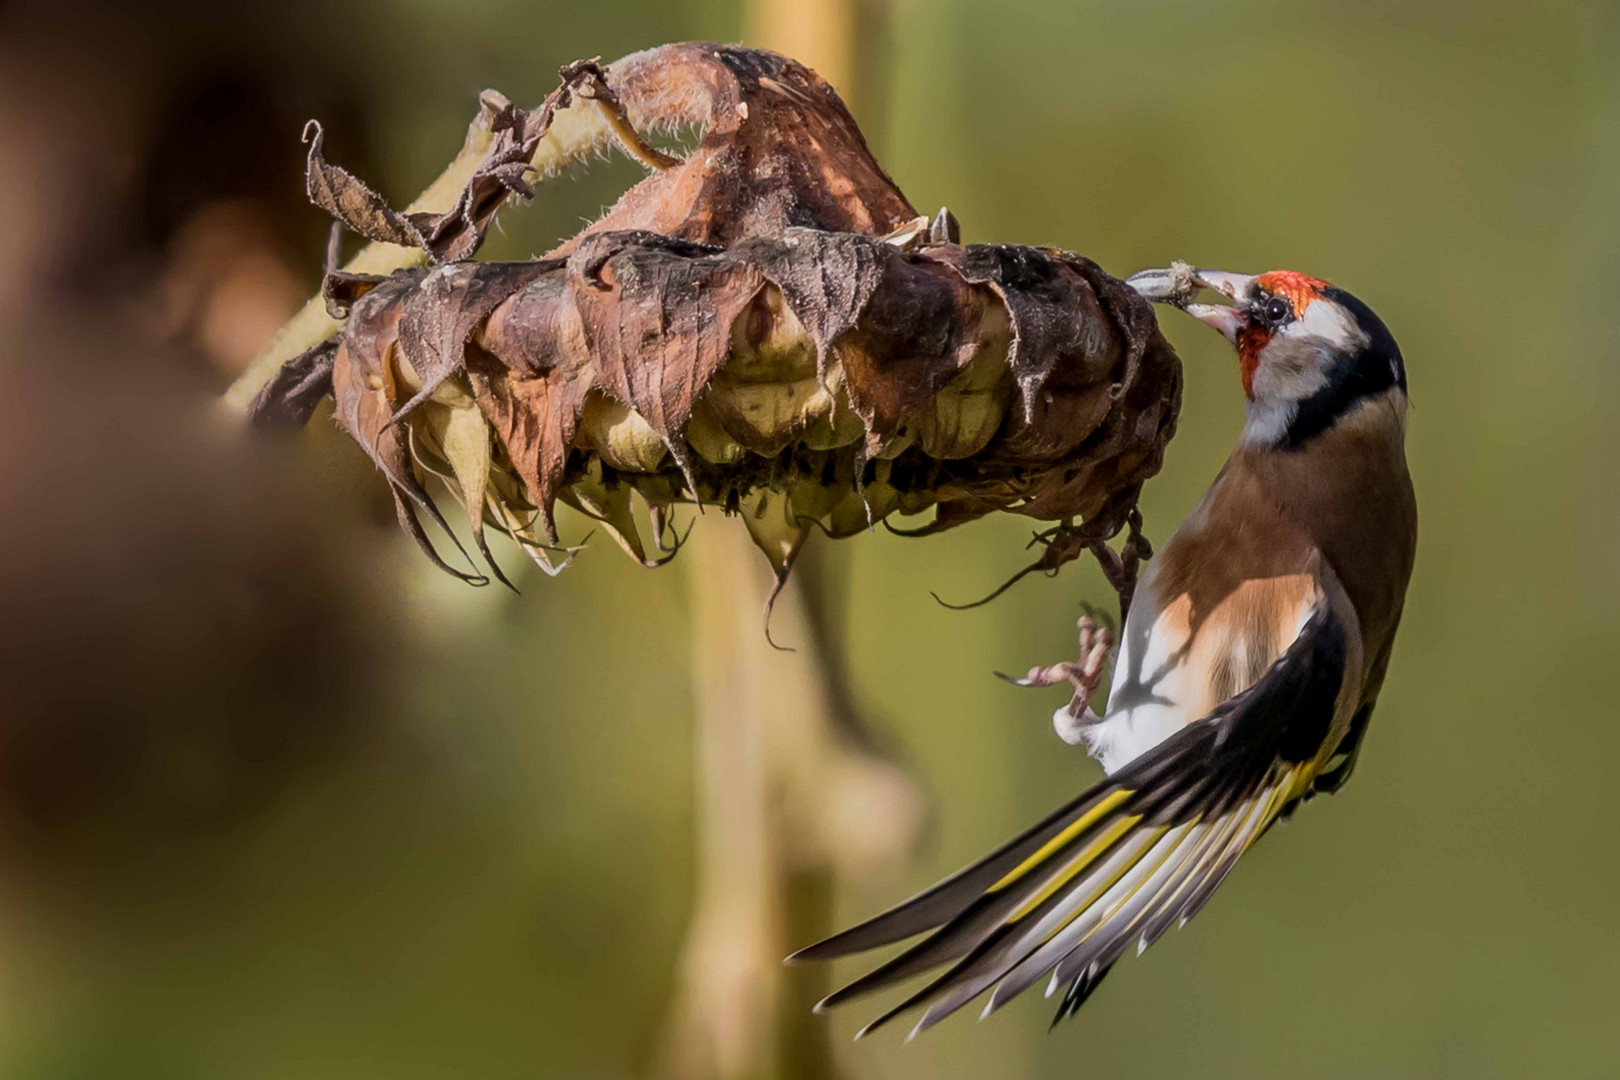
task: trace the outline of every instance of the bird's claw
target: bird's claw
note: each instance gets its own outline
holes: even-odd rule
[[[1086,633],[1088,620],[1093,633],[1099,631],[1109,636],[1111,642],[1115,624],[1112,615],[1106,611],[1095,607],[1088,602],[1082,601],[1080,605],[1083,617],[1076,623],[1082,635]]]
[[[1075,685],[1076,691],[1067,709],[1069,715],[1077,720],[1087,713],[1092,696],[1096,691],[1107,668],[1114,645],[1114,634],[1112,626],[1103,621],[1088,607],[1077,622],[1078,636],[1078,662],[1067,666],[1074,670],[1070,681]]]
[[[1085,604],[1084,613],[1077,622],[1078,636],[1077,659],[1043,667],[1032,667],[1024,677],[1016,678],[997,672],[999,677],[1015,685],[1026,687],[1045,687],[1067,682],[1074,686],[1075,692],[1068,705],[1054,714],[1054,728],[1059,736],[1071,744],[1080,743],[1080,731],[1102,719],[1090,710],[1090,702],[1107,670],[1114,645],[1114,635],[1111,621]]]

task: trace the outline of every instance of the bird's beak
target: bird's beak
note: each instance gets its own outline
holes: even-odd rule
[[[1214,270],[1194,268],[1190,270],[1192,282],[1198,286],[1213,289],[1231,299],[1236,300],[1245,293],[1255,280],[1253,276]]]
[[[1149,301],[1170,304],[1179,308],[1218,331],[1230,341],[1235,342],[1246,322],[1241,308],[1234,306],[1193,303],[1193,299],[1201,289],[1211,289],[1233,300],[1243,297],[1254,280],[1253,276],[1191,267],[1184,263],[1175,263],[1170,268],[1146,270],[1132,276],[1127,282]]]
[[[1245,319],[1240,309],[1234,306],[1193,303],[1186,305],[1183,309],[1186,313],[1218,331],[1230,342],[1235,343],[1245,324]]]

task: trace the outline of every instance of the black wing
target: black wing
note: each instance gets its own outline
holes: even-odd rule
[[[1254,685],[1175,734],[1005,846],[952,877],[883,914],[794,954],[789,960],[826,959],[864,951],[932,930],[932,935],[821,1001],[818,1011],[951,962],[949,969],[860,1031],[861,1036],[914,1007],[927,1006],[911,1035],[921,1032],[993,987],[984,1016],[1050,972],[1049,994],[1066,987],[1057,1019],[1073,1013],[1133,942],[1140,953],[1173,924],[1184,923],[1200,909],[1250,844],[1309,782],[1317,755],[1330,733],[1346,663],[1345,627],[1321,602],[1294,641]]]

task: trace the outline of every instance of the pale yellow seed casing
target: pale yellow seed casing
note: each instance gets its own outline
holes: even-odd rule
[[[668,448],[663,439],[639,413],[593,390],[587,395],[574,441],[583,448],[596,452],[606,464],[621,471],[650,474],[660,470],[668,456]]]
[[[770,457],[791,444],[804,429],[819,418],[830,417],[832,402],[817,380],[815,342],[777,288],[767,285],[731,326],[728,359],[710,381],[704,397],[716,422],[733,440],[756,452]]]
[[[705,400],[700,400],[695,406],[686,431],[686,440],[698,456],[711,464],[728,465],[740,462],[748,452],[745,447],[730,436],[721,425],[712,408]]]
[[[918,445],[931,457],[947,460],[969,458],[983,450],[1000,428],[1014,397],[1014,383],[1006,362],[1010,338],[1010,324],[1003,307],[995,303],[986,308],[979,319],[976,350],[971,361],[909,421],[908,427],[914,430]]]
[[[773,456],[795,441],[798,433],[808,426],[818,409],[824,414],[831,414],[831,401],[812,377],[789,382],[728,382],[721,373],[711,385],[705,399],[720,417],[725,429],[744,445],[764,456]]]
[[[821,451],[833,450],[852,445],[866,435],[865,426],[849,402],[844,386],[843,370],[835,363],[829,367],[825,384],[817,386],[817,395],[806,402],[806,412],[809,422],[801,436],[801,440],[810,450]]]

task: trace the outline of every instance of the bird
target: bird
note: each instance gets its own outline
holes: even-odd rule
[[[1073,800],[982,859],[895,907],[794,954],[788,962],[832,959],[927,935],[818,1003],[817,1012],[932,971],[930,980],[860,1030],[856,1038],[918,1009],[912,1038],[983,995],[985,1017],[1044,978],[1048,998],[1060,995],[1053,1026],[1076,1013],[1127,951],[1143,952],[1172,926],[1186,925],[1260,836],[1314,795],[1339,791],[1353,772],[1387,669],[1414,562],[1417,532],[1416,499],[1405,456],[1407,381],[1404,360],[1391,331],[1367,305],[1343,289],[1293,270],[1248,275],[1175,264],[1128,280],[1146,299],[1178,308],[1221,333],[1234,347],[1247,404],[1239,441],[1206,493],[1142,573],[1120,633],[1107,705],[1100,716],[1090,705],[1114,651],[1112,631],[1089,614],[1081,620],[1078,660],[1031,670],[1020,685],[1074,684],[1074,696],[1052,717],[1056,732],[1100,761],[1105,777]],[[1220,295],[1221,303],[1192,302],[1205,289]]]

